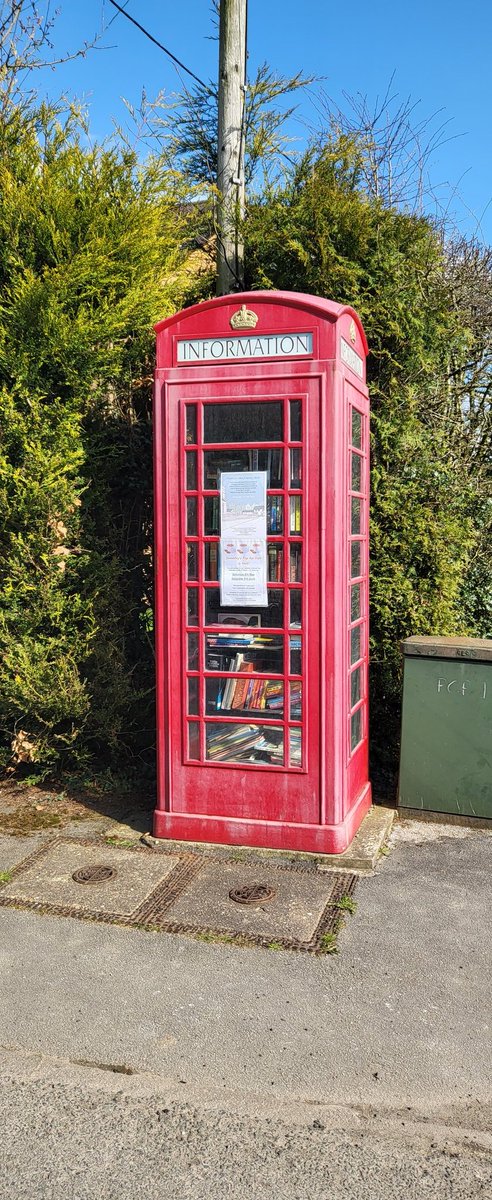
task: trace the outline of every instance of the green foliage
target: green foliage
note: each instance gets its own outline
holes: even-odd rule
[[[184,296],[183,251],[189,219],[179,178],[152,160],[141,170],[134,156],[114,148],[88,150],[79,116],[43,108],[29,115],[14,112],[0,128],[0,416],[3,434],[0,452],[0,718],[5,760],[52,765],[70,760],[80,763],[96,752],[99,761],[136,753],[153,739],[153,667],[148,615],[151,608],[151,523],[150,388],[153,352],[152,322],[170,313]]]

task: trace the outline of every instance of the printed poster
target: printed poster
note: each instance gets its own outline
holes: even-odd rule
[[[266,495],[267,473],[262,471],[246,472],[222,472],[220,478],[220,507],[221,521],[220,562],[220,605],[264,606],[268,605],[267,582],[267,554],[266,531],[267,500]]]

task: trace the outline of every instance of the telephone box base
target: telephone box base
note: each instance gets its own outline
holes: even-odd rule
[[[326,854],[341,854],[348,848],[371,804],[371,785],[368,784],[343,822],[336,825],[299,824],[190,814],[165,811],[157,808],[154,813],[153,833],[155,837],[180,841],[201,842]]]

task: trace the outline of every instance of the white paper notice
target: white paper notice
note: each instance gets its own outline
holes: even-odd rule
[[[226,472],[221,474],[220,483],[221,536],[220,551],[220,600],[222,605],[268,606],[267,583],[266,494],[267,473],[258,471],[246,472]]]

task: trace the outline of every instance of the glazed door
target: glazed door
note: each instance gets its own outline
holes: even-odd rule
[[[211,387],[182,380],[165,385],[167,440],[168,688],[167,707],[170,727],[169,806],[172,811],[268,820],[316,823],[320,818],[320,564],[319,557],[320,497],[320,382],[317,377],[268,380],[268,393],[264,379],[224,381]],[[220,594],[220,473],[262,471],[267,474],[267,606],[222,605]]]

